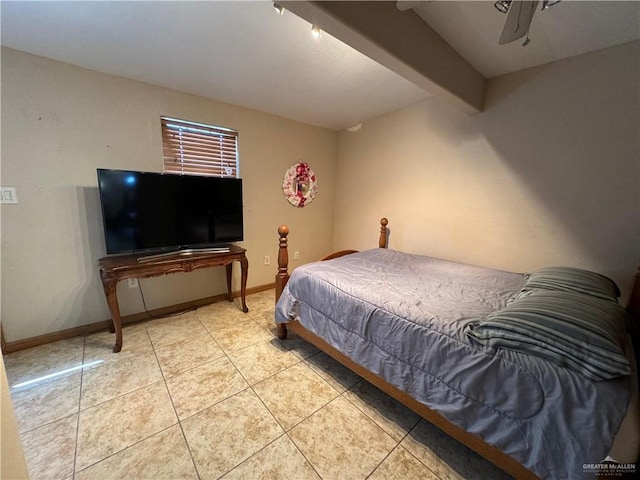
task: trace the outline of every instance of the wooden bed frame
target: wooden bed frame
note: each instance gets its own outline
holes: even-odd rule
[[[288,329],[315,346],[413,411],[486,459],[518,480],[539,479],[539,477],[514,459],[497,448],[484,442],[478,435],[472,434],[451,423],[440,414],[426,406],[377,375],[367,370],[347,357],[324,340],[306,329],[298,321],[293,321],[286,324],[277,324],[277,337],[282,340],[286,339]],[[286,225],[282,225],[278,228],[279,240],[278,267],[275,284],[275,300],[277,303],[290,276],[288,272],[288,239],[289,229]],[[627,309],[634,319],[640,318],[640,268],[638,269],[633,286]],[[379,248],[387,248],[387,226],[389,221],[385,218],[381,218],[380,226]],[[343,250],[326,256],[320,260],[327,260],[358,252],[355,250]],[[636,356],[639,353],[636,347]],[[635,321],[634,326],[639,324]]]

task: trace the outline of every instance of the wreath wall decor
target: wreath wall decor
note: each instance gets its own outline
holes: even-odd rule
[[[283,192],[289,203],[296,207],[303,207],[311,202],[315,197],[318,189],[316,176],[309,166],[306,162],[301,162],[291,166],[285,173],[283,183]]]

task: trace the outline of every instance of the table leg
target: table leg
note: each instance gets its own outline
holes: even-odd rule
[[[248,274],[248,261],[245,256],[240,260],[241,266],[241,293],[242,309],[246,314],[249,310],[246,304],[246,289]]]
[[[228,290],[227,294],[227,298],[229,302],[233,302],[232,289],[231,283],[232,281],[232,263],[228,263],[227,265],[226,263],[226,270],[227,290]]]
[[[116,287],[117,281],[109,279],[103,279],[103,286],[107,302],[111,315],[113,323],[113,331],[115,331],[116,337],[116,341],[113,350],[114,354],[120,352],[122,347],[122,331],[121,318],[118,304]]]

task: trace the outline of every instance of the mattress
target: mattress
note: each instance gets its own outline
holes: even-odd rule
[[[308,264],[295,269],[276,307],[276,323],[297,321],[354,361],[442,415],[452,423],[496,446],[542,478],[593,478],[582,465],[598,463],[609,453],[629,403],[631,376],[596,383],[571,370],[559,367],[545,360],[515,351],[485,347],[471,343],[465,334],[466,326],[509,304],[526,282],[528,275],[472,266],[430,257],[409,254],[387,249],[374,249],[323,262]]]

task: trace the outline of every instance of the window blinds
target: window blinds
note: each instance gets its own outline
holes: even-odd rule
[[[165,117],[161,117],[162,131],[164,171],[170,173],[227,177],[238,177],[238,132],[229,129]]]

